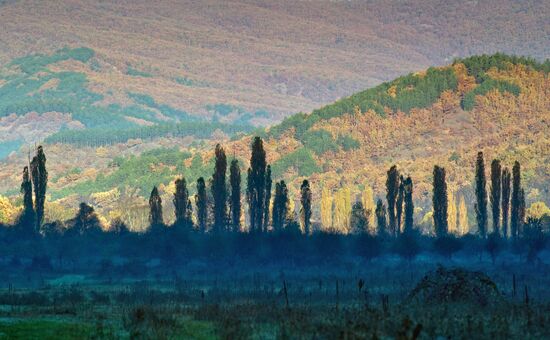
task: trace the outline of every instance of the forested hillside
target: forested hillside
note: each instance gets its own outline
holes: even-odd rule
[[[146,126],[127,129],[125,134],[96,134],[94,128],[81,131],[64,130],[47,138],[48,161],[53,177],[49,184],[49,215],[68,216],[74,212],[63,207],[75,207],[78,201],[90,202],[107,219],[137,212],[142,225],[148,220],[144,209],[151,186],[158,186],[162,197],[169,201],[174,189],[173,180],[181,174],[191,183],[211,172],[214,142],[222,140],[229,157],[235,157],[247,166],[250,137],[257,134],[263,136],[274,179],[284,179],[288,182],[292,202],[297,199],[300,185],[305,177],[309,178],[315,203],[313,210],[315,220],[324,219],[322,206],[337,206],[339,201],[352,202],[357,198],[369,196],[371,201],[384,196],[386,170],[395,163],[403,174],[415,178],[416,222],[430,221],[430,193],[433,163],[446,167],[452,199],[457,206],[464,200],[472,218],[473,173],[475,154],[482,149],[488,159],[498,158],[509,167],[517,160],[522,164],[528,204],[540,201],[549,203],[548,182],[550,178],[549,139],[550,103],[549,62],[540,63],[532,59],[497,55],[456,59],[453,64],[407,75],[345,98],[307,114],[297,114],[264,131],[257,131],[244,138],[225,139],[219,132],[234,133],[240,131],[232,126],[186,122],[175,124],[160,123],[154,128]],[[26,157],[13,157],[2,165],[2,188],[17,206],[19,172],[13,171],[26,165]],[[194,127],[196,137],[213,136],[213,141],[196,142],[189,131]]]
[[[400,0],[348,1],[302,1],[230,0],[183,1],[163,0],[153,2],[140,0],[129,3],[117,1],[56,0],[52,1],[20,0],[1,2],[0,7],[0,65],[4,65],[19,57],[27,61],[36,61],[35,53],[50,56],[60,49],[85,47],[94,51],[93,73],[87,72],[92,92],[112,92],[107,99],[125,97],[127,92],[149,95],[157,104],[164,104],[180,111],[218,118],[222,121],[251,121],[255,124],[270,124],[299,111],[307,112],[339,98],[413,71],[451,62],[454,58],[476,54],[501,52],[530,55],[540,60],[549,56],[548,27],[546,23],[550,10],[545,1],[534,0],[517,2],[512,0],[458,1],[449,2]],[[66,61],[58,70],[83,72],[77,64],[73,70]]]

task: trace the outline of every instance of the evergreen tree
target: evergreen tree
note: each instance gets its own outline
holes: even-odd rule
[[[197,179],[197,192],[195,196],[195,200],[197,215],[197,222],[199,231],[203,232],[203,233],[207,231],[208,206],[206,186],[203,176]]]
[[[227,193],[226,180],[227,160],[225,152],[223,148],[220,144],[217,144],[215,150],[215,170],[212,178],[211,193],[212,191],[214,220],[213,228],[214,232],[220,232],[225,229],[227,222]]]
[[[361,200],[357,200],[352,206],[351,219],[351,223],[350,221],[352,232],[358,234],[362,234],[367,233],[368,229],[368,222],[365,210]]]
[[[387,173],[386,188],[387,192],[386,194],[389,223],[389,231],[392,236],[396,236],[398,231],[397,232],[396,213],[396,201],[399,189],[399,173],[395,165],[389,169]]]
[[[32,188],[32,184],[29,173],[29,169],[26,165],[23,170],[22,181],[20,190],[23,195],[23,210],[21,215],[19,221],[20,226],[26,231],[30,231],[31,233],[34,228],[34,222],[35,214],[33,206]]]
[[[192,207],[191,202],[188,191],[185,178],[182,177],[175,180],[175,191],[173,201],[174,204],[176,221],[175,224],[183,227],[187,229],[192,227]]]
[[[250,231],[263,231],[264,213],[265,196],[266,162],[266,154],[263,145],[263,140],[259,137],[255,137],[252,144],[250,167],[248,171],[247,186],[247,198],[249,207],[250,221]]]
[[[288,189],[284,180],[279,181],[281,182],[276,183],[275,190],[275,194],[273,206],[272,217],[272,222],[274,232],[279,232],[283,230],[286,224],[288,215],[289,207]]]
[[[311,227],[312,205],[312,193],[310,187],[309,180],[304,180],[301,186],[301,214],[302,224],[304,228],[304,233],[308,236],[311,232]]]
[[[231,163],[230,170],[230,175],[231,195],[230,199],[231,217],[231,224],[234,232],[240,231],[241,205],[241,174],[239,164],[237,159],[233,159]]]
[[[490,196],[490,200],[492,211],[492,218],[493,232],[500,236],[500,208],[501,200],[502,168],[499,160],[496,159],[491,162],[491,184],[490,188],[491,192]]]
[[[443,237],[447,235],[448,229],[448,201],[445,169],[436,165],[433,172],[433,216],[435,232],[438,237]]]
[[[377,221],[378,230],[378,234],[381,235],[386,235],[387,233],[387,223],[386,212],[386,208],[381,199],[378,199],[375,212]]]
[[[44,213],[45,198],[48,179],[48,173],[46,167],[46,158],[42,146],[38,146],[36,154],[31,161],[31,175],[34,189],[35,197],[35,213],[36,231],[39,231],[43,221]]]
[[[263,230],[266,231],[269,225],[270,213],[270,209],[272,185],[271,170],[271,166],[267,165],[266,171],[265,188],[265,194],[264,213]]]
[[[487,200],[486,181],[484,160],[482,152],[479,152],[477,157],[476,168],[476,201],[475,208],[479,234],[483,238],[485,238],[487,233],[487,222],[488,217],[487,206]]]
[[[512,171],[512,186],[511,209],[511,236],[515,239],[519,238],[519,233],[521,217],[520,218],[521,202],[521,169],[520,164],[517,160],[514,164]]]
[[[414,223],[413,219],[414,213],[413,192],[413,182],[411,177],[407,177],[404,182],[404,202],[405,206],[404,210],[405,214],[404,223],[404,230],[409,232],[413,230],[413,223]]]
[[[502,233],[504,237],[509,237],[509,232],[508,228],[509,226],[509,212],[510,206],[511,184],[511,175],[509,169],[505,168],[502,173],[502,183],[501,187],[502,193],[501,201],[502,219]]]
[[[150,213],[149,214],[149,222],[151,227],[163,226],[162,201],[157,188],[156,185],[151,192],[149,202]]]

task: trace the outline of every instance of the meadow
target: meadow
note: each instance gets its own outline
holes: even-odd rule
[[[223,252],[215,241],[205,244],[202,255],[189,255],[190,251],[175,250],[173,258],[149,256],[110,256],[108,260],[82,254],[76,259],[41,261],[40,257],[28,258],[4,257],[0,267],[3,279],[0,294],[0,338],[90,339],[326,339],[393,338],[397,339],[470,338],[513,338],[536,339],[550,336],[547,325],[550,320],[550,270],[548,250],[542,251],[535,262],[529,263],[511,247],[503,249],[494,263],[488,253],[472,251],[468,246],[448,257],[428,248],[408,259],[395,253],[390,241],[384,243],[378,256],[359,256],[349,251],[350,240],[341,235],[340,247],[322,247],[325,251],[312,252],[311,241],[295,244],[310,250],[303,254],[275,245],[270,250],[263,241],[252,251],[236,251],[228,246]],[[470,301],[459,296],[456,300],[411,300],[411,293],[427,273],[439,268],[464,268],[470,271],[485,273],[495,284],[499,293],[498,300]],[[143,252],[151,251],[154,247],[144,247]]]

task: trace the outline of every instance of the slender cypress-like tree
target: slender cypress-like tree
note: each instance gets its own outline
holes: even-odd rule
[[[368,221],[366,212],[361,200],[356,200],[352,207],[350,222],[351,227],[351,231],[356,234],[365,234],[368,230]]]
[[[163,222],[162,201],[157,188],[156,185],[151,192],[149,202],[150,211],[149,216],[150,227],[154,227],[163,226]]]
[[[509,210],[510,206],[511,184],[511,175],[509,169],[505,168],[502,174],[502,188],[501,186],[502,194],[501,202],[502,218],[502,233],[504,237],[509,237],[509,232],[508,228],[509,226]]]
[[[404,180],[403,176],[400,176],[399,181],[399,186],[398,193],[396,201],[396,226],[397,234],[401,233],[402,231],[402,216],[403,212],[404,194]]]
[[[175,191],[173,200],[175,211],[175,215],[176,219],[175,224],[183,227],[187,229],[192,227],[192,207],[189,195],[185,178],[184,177],[176,179],[175,184]]]
[[[208,209],[208,205],[206,187],[205,181],[203,177],[197,178],[197,192],[195,198],[196,209],[197,213],[197,222],[199,231],[206,232],[207,228]]]
[[[446,179],[445,169],[436,165],[433,172],[433,216],[435,232],[438,237],[442,237],[447,235],[448,229],[448,203]]]
[[[240,231],[241,205],[241,176],[240,167],[237,159],[233,159],[231,163],[230,170],[230,178],[231,194],[230,198],[231,220],[231,224],[234,232]]]
[[[476,168],[476,201],[475,208],[479,234],[482,238],[486,238],[487,230],[488,215],[487,208],[487,200],[486,181],[484,160],[482,152],[479,152],[477,157]]]
[[[304,228],[304,233],[308,236],[311,232],[311,227],[312,205],[312,193],[309,182],[308,180],[303,180],[301,187],[301,214],[302,224]]]
[[[492,212],[492,220],[493,232],[499,235],[501,234],[500,227],[501,188],[502,180],[502,168],[499,160],[496,159],[491,162],[491,184],[490,188],[491,192],[490,196],[490,200]]]
[[[266,154],[263,145],[263,140],[259,137],[255,137],[252,144],[250,167],[248,171],[247,186],[247,198],[249,206],[250,222],[250,229],[254,232],[263,231],[265,195],[266,163]]]
[[[388,231],[387,228],[386,208],[384,204],[381,199],[378,199],[375,212],[377,221],[378,230],[378,234],[381,235],[386,235]]]
[[[388,206],[387,206],[389,222],[389,231],[392,236],[397,236],[396,210],[396,201],[399,189],[399,173],[395,165],[389,169],[387,173],[386,188],[387,191],[386,196]]]
[[[513,238],[517,239],[519,236],[520,223],[521,219],[520,215],[521,205],[521,169],[520,164],[517,160],[514,164],[512,171],[512,186],[511,209],[511,234]]]
[[[285,182],[282,180],[275,184],[275,194],[273,206],[272,217],[272,221],[273,229],[276,233],[282,231],[285,227],[287,222],[288,216],[289,205],[288,190]]]
[[[217,144],[215,150],[215,170],[212,179],[212,184],[211,189],[213,201],[214,222],[213,227],[214,232],[221,232],[226,228],[227,222],[227,191],[226,182],[227,160],[225,152],[223,148],[220,144]]]
[[[27,231],[32,233],[35,225],[34,222],[35,214],[33,206],[32,188],[32,184],[29,173],[29,169],[26,165],[23,170],[21,187],[20,190],[23,196],[23,210],[19,220],[19,223],[23,230]]]
[[[31,161],[31,175],[34,189],[35,197],[35,213],[36,231],[39,231],[43,221],[45,200],[48,178],[48,173],[46,167],[46,158],[42,146],[38,146],[36,154]]]
[[[407,177],[404,181],[404,203],[405,205],[404,210],[405,214],[404,221],[404,231],[409,232],[413,230],[413,222],[414,209],[413,196],[412,198],[413,192],[413,182],[411,177]]]
[[[266,233],[269,225],[270,215],[270,205],[271,197],[272,185],[271,170],[271,166],[267,165],[266,171],[265,182],[265,197],[264,210],[263,215],[264,213],[263,229]]]

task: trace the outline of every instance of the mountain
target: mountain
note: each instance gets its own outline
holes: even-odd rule
[[[56,72],[72,72],[65,75],[76,87],[86,81],[85,90],[103,95],[100,105],[116,104],[115,116],[125,115],[122,111],[138,101],[156,106],[165,105],[181,113],[240,124],[269,125],[297,112],[307,112],[345,96],[415,70],[449,63],[455,58],[474,54],[502,52],[513,54],[528,54],[540,60],[550,55],[548,20],[550,8],[544,0],[516,1],[511,0],[455,1],[372,0],[366,1],[299,1],[233,0],[177,1],[173,0],[120,2],[116,1],[55,0],[46,2],[33,0],[0,0],[0,66],[9,65],[14,60],[31,62],[57,61],[49,67]],[[132,122],[147,124],[156,117],[140,111]],[[80,60],[58,58],[71,53],[63,48],[78,49]],[[87,79],[71,73],[84,73]],[[171,114],[162,112],[159,120]]]
[[[403,175],[411,175],[414,181],[414,195],[418,219],[427,213],[430,207],[432,170],[435,163],[446,168],[448,184],[454,198],[464,197],[473,217],[473,173],[477,151],[484,151],[488,169],[491,159],[497,158],[510,169],[515,160],[520,160],[528,204],[537,201],[549,203],[550,159],[550,61],[540,63],[533,59],[496,54],[457,59],[453,64],[410,74],[344,98],[306,114],[296,114],[263,131],[255,131],[264,138],[269,162],[272,166],[274,178],[287,180],[295,200],[302,180],[307,177],[313,185],[315,217],[319,219],[321,192],[344,193],[352,201],[371,187],[376,198],[385,196],[385,175],[390,166],[396,164]],[[49,183],[50,216],[70,216],[79,201],[91,202],[106,218],[123,217],[138,226],[147,222],[146,198],[153,185],[158,185],[164,200],[167,217],[171,216],[171,196],[174,178],[183,174],[191,184],[200,176],[208,177],[212,173],[214,140],[191,144],[189,140],[168,135],[149,139],[140,139],[104,146],[76,146],[70,141],[45,145],[51,179]],[[26,164],[26,155],[18,154],[0,164],[0,184],[4,194],[15,199],[18,195],[19,170]],[[240,159],[244,174],[249,157],[251,135],[222,142],[229,156]]]

